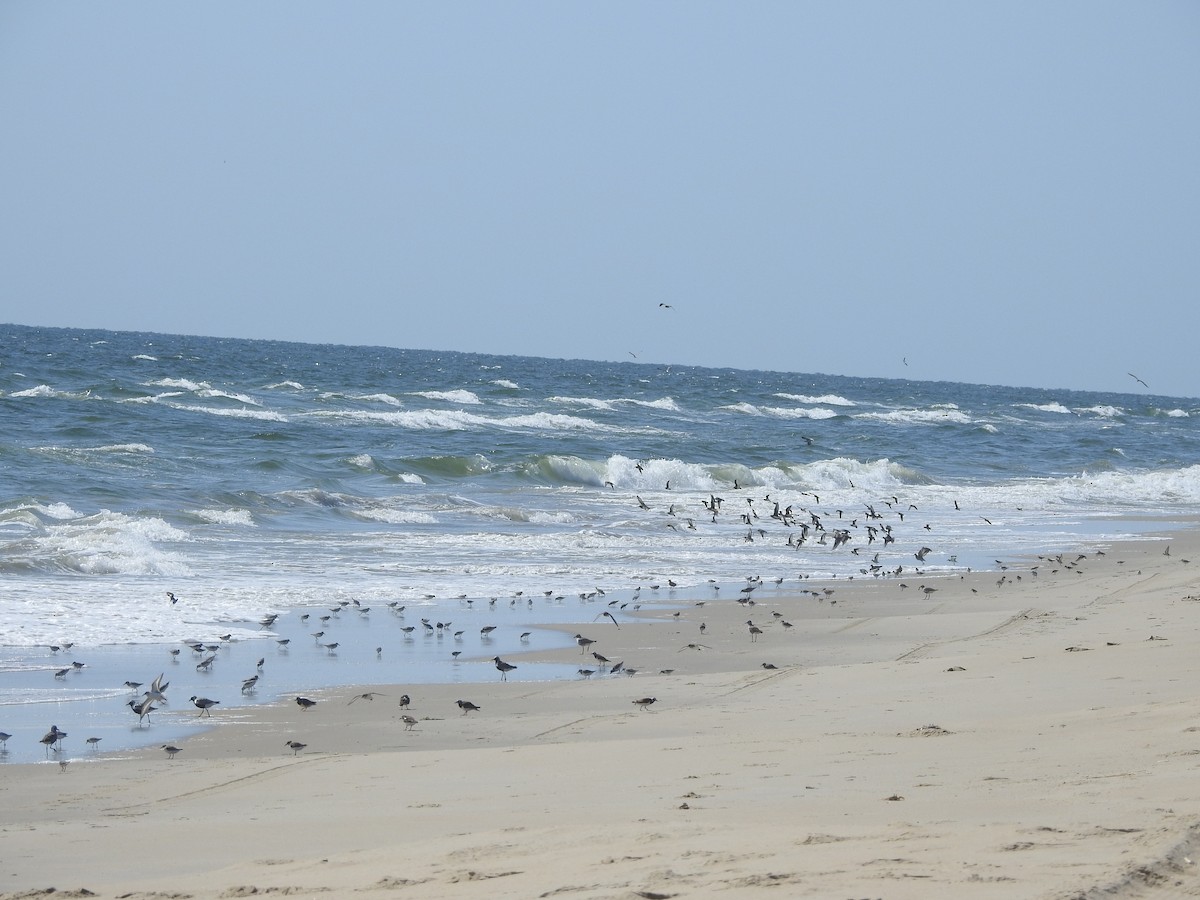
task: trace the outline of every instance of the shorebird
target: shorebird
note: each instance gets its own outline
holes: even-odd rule
[[[595,640],[581,636],[583,635],[576,633],[574,637],[577,643],[581,648],[581,654],[587,651],[590,646],[595,643]]]
[[[177,753],[181,751],[182,748],[177,747],[171,744],[164,744],[161,748],[167,753],[168,759],[173,759]]]
[[[295,701],[300,708],[306,711],[316,705],[316,701],[303,697],[297,696]]]
[[[481,708],[469,701],[461,700],[457,700],[456,703],[466,716],[471,711],[479,711]]]
[[[480,632],[481,636],[487,638],[495,629],[496,631],[497,626],[491,625],[481,627]]]
[[[372,701],[377,696],[384,696],[384,694],[377,692],[368,692],[359,694],[350,699],[348,706],[358,700],[363,700]]]
[[[60,731],[56,725],[52,725],[50,730],[39,740],[47,748],[47,752],[52,748],[56,750],[61,749],[61,740],[66,737],[68,733]]]
[[[752,620],[747,620],[747,623],[752,642],[757,642],[758,636],[762,634],[762,629],[752,623]]]
[[[219,701],[193,695],[190,700],[200,711],[200,716],[206,715],[211,717],[210,709],[221,701]]]
[[[517,669],[517,666],[504,661],[497,655],[494,659],[495,666],[502,676],[502,680],[507,680],[507,672]]]
[[[926,546],[922,546],[919,551],[914,554],[915,558],[919,561],[924,562],[927,554],[931,552],[931,548]]]
[[[586,679],[595,674],[595,670],[585,668],[581,668],[577,670],[579,675]]]
[[[3,745],[6,750],[6,741],[11,737],[11,734],[3,732],[0,732],[0,745]]]
[[[293,750],[293,755],[296,756],[300,750],[304,749],[307,745],[301,742],[293,740],[290,740],[284,743]]]
[[[144,699],[163,704],[168,703],[164,693],[170,682],[163,682],[165,672],[160,674],[152,683],[150,687],[144,695]]]
[[[86,742],[91,750],[96,750],[98,743],[103,739],[99,737],[87,737]]]
[[[139,727],[144,719],[148,719],[149,714],[154,708],[152,699],[144,699],[140,701],[134,699],[127,702],[127,704],[131,709],[139,718]]]
[[[404,715],[400,718],[404,723],[406,731],[411,730],[417,724],[418,720],[410,715]]]
[[[241,692],[244,694],[253,690],[259,678],[257,674],[244,680],[241,687]]]
[[[642,710],[646,710],[651,705],[656,702],[656,698],[652,697],[646,697],[634,700],[633,699],[632,703],[639,706]]]
[[[178,602],[177,598],[171,591],[165,592],[168,599],[171,604],[174,605]]]
[[[130,680],[124,681],[124,686],[135,692],[141,687],[142,682],[135,682]]]
[[[408,694],[403,694],[399,700],[399,708],[408,708],[410,702],[410,698]]]

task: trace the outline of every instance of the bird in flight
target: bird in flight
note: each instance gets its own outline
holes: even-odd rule
[[[1143,386],[1149,389],[1149,385],[1140,378],[1133,373],[1129,371],[1129,376]]]
[[[674,307],[670,304],[664,302],[660,302],[658,307],[669,309],[673,308]]]

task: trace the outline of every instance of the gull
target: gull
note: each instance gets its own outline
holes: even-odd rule
[[[456,703],[466,716],[471,711],[477,711],[482,709],[470,701],[461,700],[457,700]]]
[[[199,715],[203,716],[206,715],[211,717],[210,708],[220,703],[220,701],[193,695],[189,700],[201,711]]]
[[[517,666],[504,661],[497,655],[494,659],[495,666],[502,676],[502,680],[507,680],[507,672],[517,669]]]
[[[167,752],[168,759],[173,759],[178,752],[181,752],[181,748],[175,746],[171,744],[165,744],[160,748]]]
[[[293,755],[296,756],[300,750],[304,749],[307,745],[304,743],[294,740],[290,740],[285,742],[288,747],[293,750]]]
[[[371,701],[377,696],[386,696],[379,692],[367,692],[365,693],[359,694],[350,699],[347,705],[349,705],[360,699],[364,700]]]
[[[316,701],[303,697],[297,695],[295,703],[302,708],[301,709],[306,711],[316,705]]]
[[[1143,386],[1149,389],[1149,385],[1140,378],[1131,372],[1126,373],[1136,381]]]

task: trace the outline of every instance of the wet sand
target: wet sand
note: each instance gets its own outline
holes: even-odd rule
[[[1113,547],[1103,555],[1011,562],[1003,572],[938,579],[910,577],[764,587],[751,593],[690,591],[633,621],[629,610],[583,629],[595,645],[503,656],[518,667],[509,680],[475,685],[368,685],[315,692],[307,712],[292,702],[214,712],[213,728],[187,738],[174,760],[158,748],[58,765],[9,765],[0,770],[0,898],[54,886],[62,897],[84,889],[100,896],[217,898],[266,893],[470,898],[755,896],[769,886],[780,896],[921,898],[1200,896],[1200,779],[1200,538],[1190,533],[1171,540]],[[523,664],[566,663],[598,670],[575,681],[520,681]],[[601,675],[591,649],[637,672]],[[464,716],[458,698],[481,707]]]

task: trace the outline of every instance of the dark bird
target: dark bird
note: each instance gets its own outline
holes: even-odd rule
[[[288,747],[293,750],[293,755],[296,756],[300,750],[304,749],[307,745],[301,742],[293,740],[285,742]]]
[[[399,708],[408,708],[410,704],[410,698],[408,694],[403,694],[399,699]]]
[[[502,676],[502,680],[506,681],[508,672],[516,669],[517,666],[504,661],[497,655],[494,659],[495,666]]]
[[[144,719],[148,719],[149,714],[154,708],[152,699],[147,698],[140,701],[136,700],[130,700],[127,704],[131,709],[139,718],[139,727]]]
[[[404,723],[406,731],[411,730],[418,723],[417,719],[410,715],[404,715],[400,718]]]
[[[301,709],[306,711],[316,705],[316,701],[304,697],[298,696],[296,700],[297,705],[301,707]]]
[[[169,601],[174,606],[178,601],[175,595],[171,592],[167,590],[166,595]]]
[[[919,561],[924,562],[927,554],[932,551],[930,547],[922,546],[919,551],[914,554],[915,558]]]
[[[456,702],[459,708],[463,710],[463,714],[466,715],[471,711],[477,711],[482,709],[470,701],[458,700]]]
[[[189,700],[201,711],[199,715],[207,715],[211,717],[210,709],[221,701],[200,697],[193,695]]]
[[[634,700],[633,699],[632,703],[639,706],[642,710],[648,709],[650,705],[656,702],[656,698],[652,697],[646,697]]]
[[[1149,389],[1149,385],[1140,378],[1131,372],[1128,372],[1129,376],[1143,386]]]
[[[173,759],[178,752],[182,749],[170,744],[162,744],[162,749],[166,752],[169,759]]]

